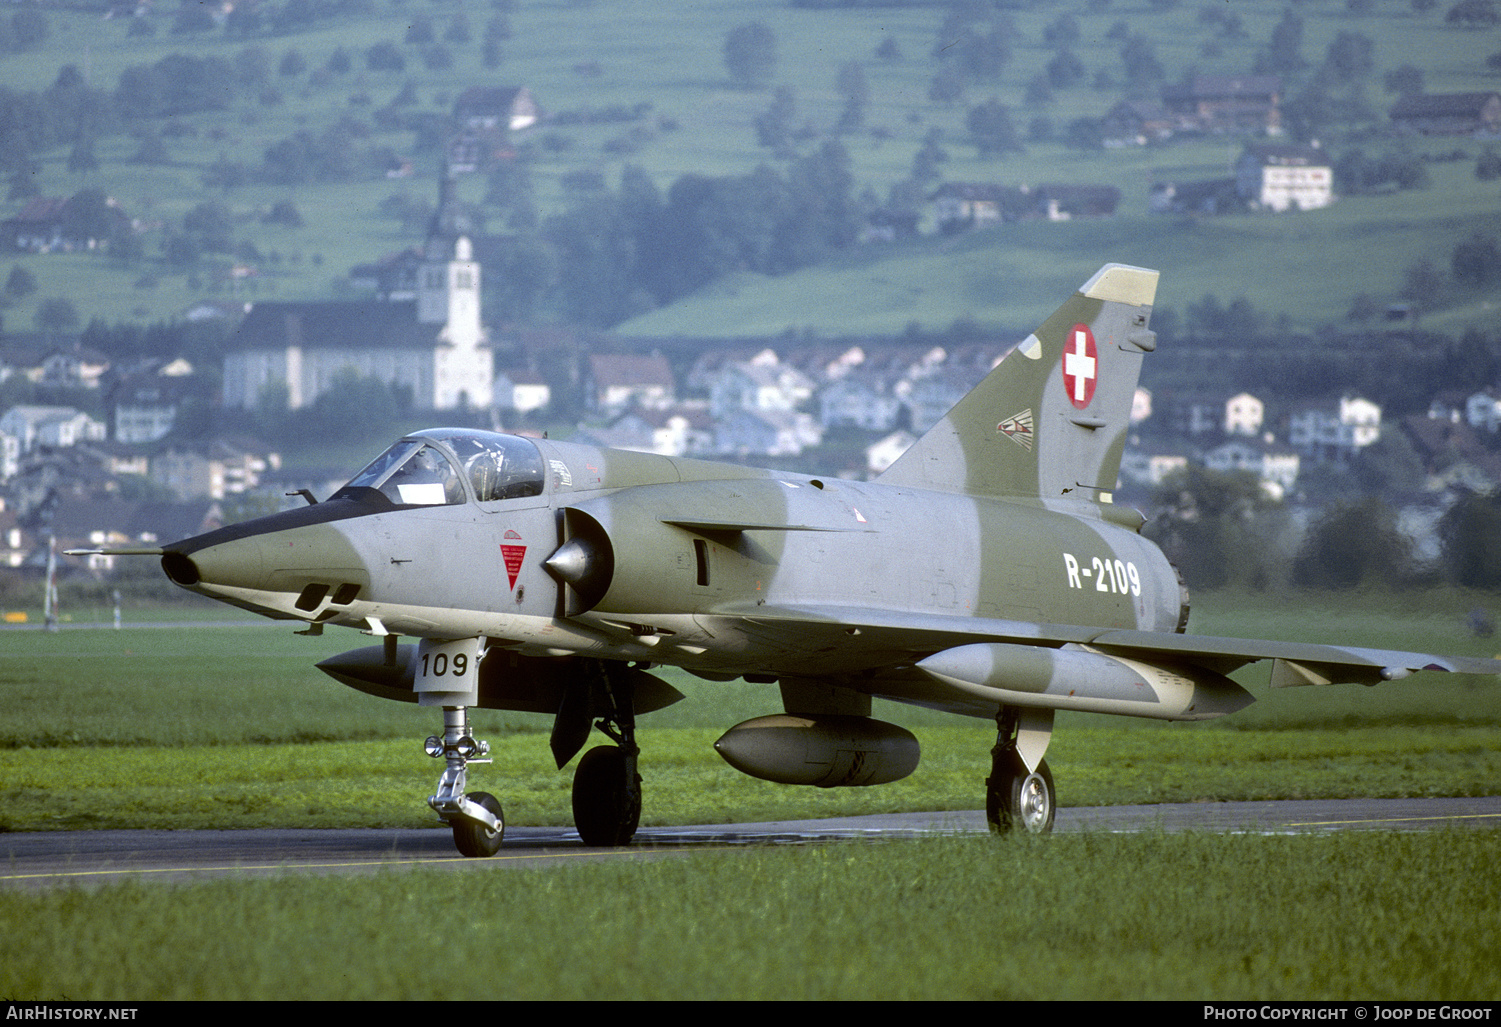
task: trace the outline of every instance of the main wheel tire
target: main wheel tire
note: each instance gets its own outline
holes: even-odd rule
[[[610,847],[628,844],[638,827],[641,809],[640,775],[635,775],[634,783],[627,780],[625,753],[618,746],[597,746],[586,753],[580,761],[574,777],[572,792],[572,803],[576,828],[584,844],[593,847]]]
[[[471,792],[465,797],[481,806],[494,815],[497,821],[497,829],[491,830],[476,822],[464,819],[454,819],[451,824],[455,845],[463,856],[473,858],[494,856],[502,846],[504,831],[504,821],[501,804],[493,795],[483,792]]]
[[[1001,767],[987,780],[987,817],[992,833],[1003,834],[1015,832],[1038,834],[1050,832],[1054,823],[1056,808],[1056,793],[1051,773],[1045,761],[1040,761],[1035,772],[1029,772],[1018,754],[1012,752]]]

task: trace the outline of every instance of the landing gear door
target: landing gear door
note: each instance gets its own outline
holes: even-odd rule
[[[478,703],[478,665],[480,653],[480,638],[449,640],[424,638],[419,640],[414,673],[413,690],[417,693],[419,705],[428,706],[472,706]]]

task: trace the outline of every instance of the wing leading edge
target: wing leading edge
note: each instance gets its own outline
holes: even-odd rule
[[[1195,635],[918,614],[848,606],[801,604],[745,610],[744,619],[764,630],[786,629],[790,634],[813,625],[840,626],[852,650],[869,646],[889,654],[895,650],[911,654],[909,669],[880,674],[872,692],[884,697],[984,716],[993,715],[994,707],[977,706],[975,693],[937,658],[946,653],[986,646],[1018,653],[1024,648],[1086,652],[1149,668],[1169,668],[1180,674],[1222,676],[1258,661],[1272,661],[1269,685],[1275,687],[1327,684],[1371,684],[1400,679],[1424,670],[1501,676],[1501,660],[1321,644]]]

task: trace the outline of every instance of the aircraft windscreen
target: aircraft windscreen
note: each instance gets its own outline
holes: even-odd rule
[[[399,505],[442,505],[463,503],[466,498],[459,476],[446,456],[435,447],[416,440],[402,440],[391,447],[348,483],[345,488],[366,487],[375,488]]]

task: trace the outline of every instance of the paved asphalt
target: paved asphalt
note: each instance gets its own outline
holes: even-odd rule
[[[986,832],[982,811],[886,815],[748,824],[641,828],[632,846],[618,849],[584,848],[572,828],[508,826],[502,853],[488,860],[459,858],[446,828],[406,829],[159,831],[91,831],[0,834],[0,888],[91,887],[126,880],[146,882],[312,873],[373,873],[413,867],[479,870],[586,860],[659,858],[730,846],[807,843],[837,840],[886,839]],[[1273,833],[1309,833],[1339,830],[1422,830],[1450,827],[1501,828],[1501,796],[1477,798],[1371,799],[1205,803],[1060,809],[1056,831],[1203,831]]]

